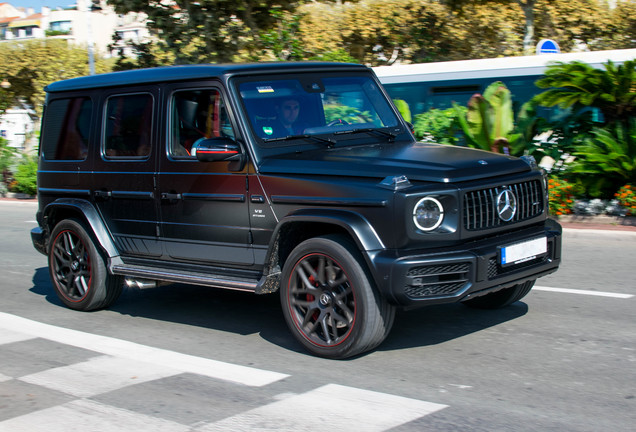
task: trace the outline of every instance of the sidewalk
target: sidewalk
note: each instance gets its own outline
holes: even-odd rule
[[[564,229],[583,229],[596,230],[619,231],[625,231],[636,232],[636,217],[627,217],[607,216],[605,215],[597,216],[566,215],[556,219],[562,225]]]

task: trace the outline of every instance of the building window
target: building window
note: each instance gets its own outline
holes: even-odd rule
[[[66,35],[70,34],[72,29],[72,25],[71,21],[56,21],[50,23],[49,29],[47,32],[47,36]]]

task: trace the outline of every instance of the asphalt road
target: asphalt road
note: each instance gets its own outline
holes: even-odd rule
[[[537,282],[538,287],[520,302],[500,311],[475,311],[458,304],[398,313],[392,333],[376,351],[348,361],[329,361],[306,355],[286,330],[276,296],[260,296],[176,284],[149,290],[127,289],[109,310],[81,314],[64,308],[53,292],[46,266],[46,259],[31,247],[29,232],[34,225],[35,204],[0,200],[0,431],[241,431],[264,430],[290,431],[335,429],[347,431],[632,431],[636,422],[636,233],[566,230],[561,270]]]

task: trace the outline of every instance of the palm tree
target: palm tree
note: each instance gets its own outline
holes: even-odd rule
[[[616,65],[611,61],[603,65],[606,70],[596,69],[587,64],[577,61],[569,63],[558,62],[550,65],[546,71],[545,76],[536,82],[537,86],[547,90],[536,96],[534,100],[540,105],[549,107],[558,106],[562,108],[571,108],[575,111],[585,107],[591,107],[598,108],[602,113],[606,123],[611,124],[618,122],[626,126],[631,118],[636,117],[636,60],[626,61],[621,65]]]

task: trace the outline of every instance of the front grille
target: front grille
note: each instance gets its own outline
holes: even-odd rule
[[[463,225],[466,230],[472,231],[489,229],[530,219],[543,213],[543,197],[541,184],[539,179],[520,183],[468,192],[464,195],[463,206]],[[510,221],[506,222],[499,217],[497,210],[497,197],[505,189],[512,191],[516,198],[517,208],[516,212]]]
[[[469,280],[470,263],[458,263],[456,264],[430,265],[411,268],[406,275],[407,282],[405,289],[405,294],[409,297],[415,299],[421,298],[452,295],[462,290],[466,285]]]

